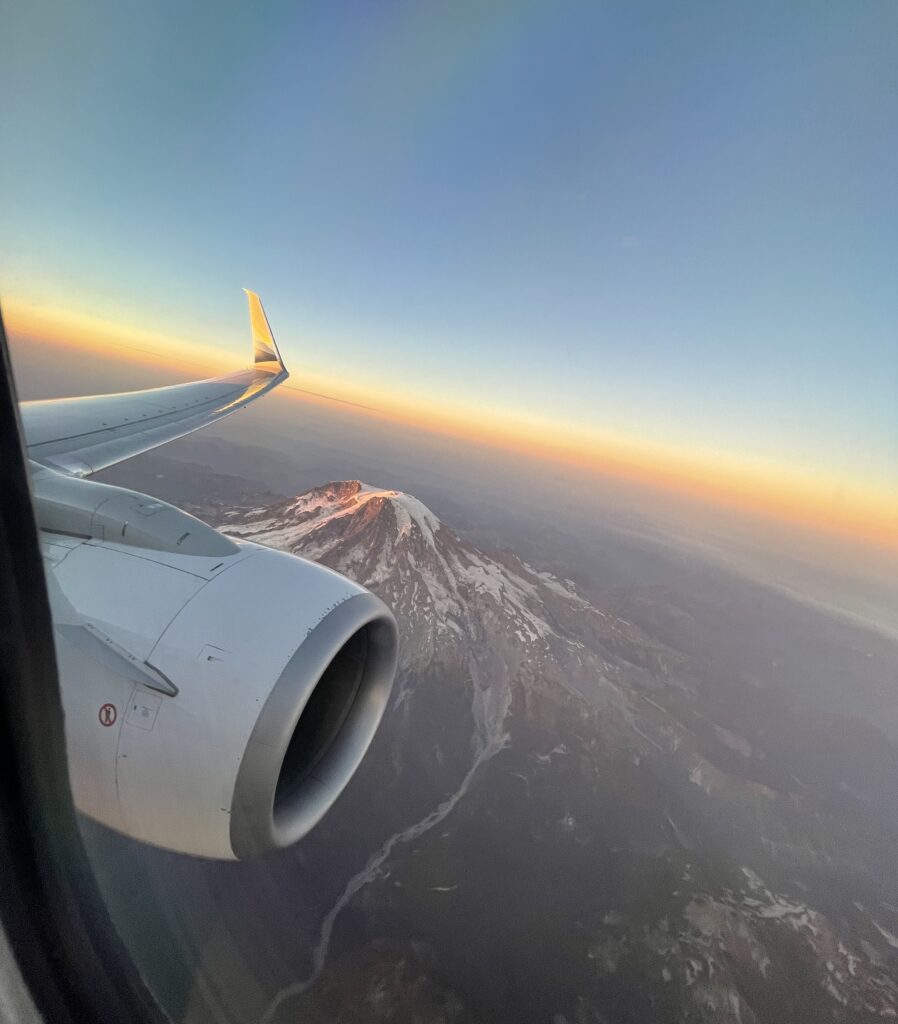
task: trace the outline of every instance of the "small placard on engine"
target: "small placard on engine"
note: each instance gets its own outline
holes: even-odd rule
[[[147,731],[151,731],[155,723],[159,708],[163,697],[137,689],[134,693],[130,703],[128,712],[126,716],[126,723],[141,728]]]

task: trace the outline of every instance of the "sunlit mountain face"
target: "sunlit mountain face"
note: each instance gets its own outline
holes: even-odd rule
[[[178,919],[178,944],[204,981],[183,993],[139,936],[133,939],[141,960],[191,1021],[208,1021],[224,1005],[231,1020],[620,1021],[844,1022],[886,1020],[898,1011],[897,756],[894,744],[869,720],[863,686],[858,685],[856,714],[838,708],[827,689],[833,676],[885,686],[898,671],[895,645],[737,577],[706,568],[673,584],[585,586],[526,561],[514,550],[481,551],[412,495],[353,481],[333,482],[293,498],[235,501],[224,494],[205,503],[205,514],[227,533],[313,558],[370,586],[395,610],[402,637],[401,665],[390,709],[363,770],[320,827],[298,846],[266,864],[204,865],[140,848],[105,833],[89,833],[109,872],[105,882],[120,915],[135,917],[123,864],[142,863],[161,901],[151,920]],[[798,656],[808,659],[820,687],[783,682]],[[739,618],[738,642],[722,634],[733,617]]]

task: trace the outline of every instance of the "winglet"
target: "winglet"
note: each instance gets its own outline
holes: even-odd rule
[[[265,313],[258,295],[250,290],[244,289],[248,299],[250,320],[252,330],[255,365],[278,372],[287,370],[282,360]]]

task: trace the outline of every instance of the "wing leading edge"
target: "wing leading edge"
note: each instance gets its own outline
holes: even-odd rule
[[[190,383],[134,392],[21,403],[20,408],[28,457],[36,462],[81,478],[201,428],[257,400],[290,376],[283,363],[258,295],[246,290],[253,341],[254,366],[228,375]]]

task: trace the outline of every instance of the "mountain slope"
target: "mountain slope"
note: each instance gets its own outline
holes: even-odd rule
[[[369,845],[362,863],[348,867],[321,922],[306,978],[282,988],[269,1007],[269,1021],[321,1013],[349,1021],[389,977],[427,992],[431,1019],[585,1020],[862,1021],[886,1018],[898,1011],[898,991],[889,977],[896,961],[898,915],[880,883],[897,875],[890,829],[863,792],[850,796],[815,781],[829,752],[816,749],[812,723],[792,744],[807,752],[797,781],[794,763],[774,741],[779,706],[753,694],[755,730],[747,737],[702,681],[701,666],[578,591],[572,582],[531,568],[509,552],[486,554],[469,545],[411,496],[350,481],[333,483],[285,501],[225,514],[225,531],[318,560],[372,588],[395,610],[401,633],[401,663],[394,700],[364,772],[309,844],[332,862],[350,834]],[[865,776],[895,768],[894,754],[869,738]],[[398,1012],[396,993],[378,1012]],[[340,925],[352,907],[352,930]]]

